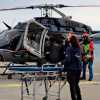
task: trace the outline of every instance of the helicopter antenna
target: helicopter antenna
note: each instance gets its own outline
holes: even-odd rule
[[[2,21],[2,22],[10,31],[11,27],[12,26],[9,26],[6,22]]]

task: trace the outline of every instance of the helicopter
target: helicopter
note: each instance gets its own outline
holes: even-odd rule
[[[60,57],[62,47],[66,38],[67,33],[71,31],[74,32],[75,32],[76,36],[81,40],[82,38],[82,34],[83,32],[87,32],[91,34],[93,34],[93,31],[91,27],[87,25],[80,22],[74,21],[71,16],[67,16],[56,8],[73,7],[88,7],[86,6],[69,6],[61,4],[54,5],[52,4],[46,4],[44,5],[37,5],[26,7],[20,7],[5,9],[0,9],[0,11],[16,10],[25,9],[37,9],[41,10],[41,17],[36,17],[32,19],[25,22],[20,22],[12,28],[12,27],[7,24],[8,23],[3,22],[8,29],[0,33],[0,61],[11,61],[11,62],[24,64],[26,62],[36,62],[37,65],[41,65],[48,62],[52,63],[56,63],[55,64],[62,60],[62,57]],[[52,11],[53,11],[60,15],[62,17],[60,18],[52,17]]]

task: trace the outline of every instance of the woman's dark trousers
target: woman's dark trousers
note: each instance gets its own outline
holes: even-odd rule
[[[70,86],[70,88],[71,96],[72,100],[82,100],[80,91],[79,82],[80,78],[81,70],[77,70],[79,71],[75,70],[73,71],[68,71],[67,74],[67,79]]]

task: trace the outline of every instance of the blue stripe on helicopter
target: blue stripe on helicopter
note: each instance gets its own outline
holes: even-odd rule
[[[63,67],[21,67],[17,66],[19,67],[9,67],[9,70],[15,71],[18,72],[16,71],[23,72],[53,72],[62,71],[63,69]]]

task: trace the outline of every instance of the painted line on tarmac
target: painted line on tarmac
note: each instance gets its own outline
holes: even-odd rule
[[[100,73],[94,73],[94,75],[100,75]]]
[[[100,85],[100,81],[80,81],[80,83],[78,84],[83,85],[91,85],[89,84],[94,85]]]
[[[19,83],[11,84],[13,83],[9,84],[11,83],[7,84],[0,84],[0,88],[17,88],[21,87],[21,84]],[[80,81],[79,84],[82,85],[100,85],[100,81]],[[68,81],[66,84],[68,85]],[[62,83],[63,85],[63,82]]]
[[[21,85],[19,84],[0,84],[0,88],[12,88],[21,87]]]
[[[79,84],[82,85],[100,85],[100,81],[90,81],[84,80],[80,80]],[[63,80],[61,83],[62,84],[64,84]],[[64,83],[68,85],[68,82]]]
[[[94,72],[94,75],[100,75],[100,73],[98,72]],[[89,75],[89,72],[86,72],[86,75]]]
[[[98,72],[94,72],[94,75],[100,75],[100,73]],[[89,76],[89,73],[88,74]]]

